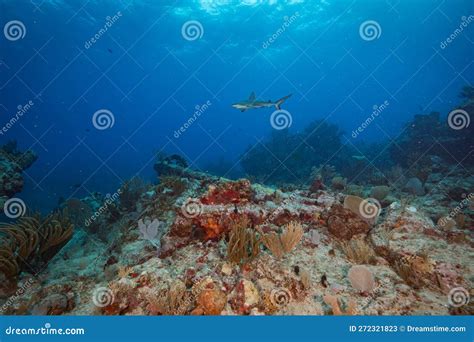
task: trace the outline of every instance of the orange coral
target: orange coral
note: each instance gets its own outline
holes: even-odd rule
[[[205,239],[207,240],[216,238],[220,236],[224,229],[223,228],[215,218],[211,217],[207,219],[207,224],[201,227],[205,230]]]
[[[323,299],[325,303],[331,307],[334,316],[335,315],[355,315],[356,313],[356,305],[355,300],[351,298],[348,303],[346,311],[342,311],[339,304],[338,296],[328,294],[323,296]]]
[[[218,289],[204,289],[198,296],[196,300],[198,306],[190,313],[193,315],[219,315],[224,308],[227,302],[227,298],[226,294],[222,291]]]

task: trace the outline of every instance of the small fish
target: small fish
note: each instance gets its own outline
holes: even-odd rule
[[[352,158],[360,161],[363,160],[368,159],[364,156],[358,155],[353,155]]]
[[[294,266],[294,271],[297,276],[300,274],[300,267],[297,265]]]
[[[325,288],[327,288],[329,284],[328,285],[327,277],[324,273],[323,276],[321,278],[321,285]]]
[[[112,54],[113,53],[112,49],[108,48],[107,47],[107,51]]]
[[[81,183],[77,183],[72,186],[73,189],[77,189],[83,186],[82,185]]]
[[[290,94],[274,102],[270,100],[266,101],[257,100],[256,97],[255,92],[252,92],[249,97],[247,101],[238,102],[234,104],[232,104],[232,107],[238,109],[242,112],[251,109],[271,107],[275,106],[276,109],[279,110],[281,109],[281,105],[290,97],[293,95],[291,94]]]

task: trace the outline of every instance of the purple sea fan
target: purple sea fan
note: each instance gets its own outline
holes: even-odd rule
[[[372,273],[366,266],[362,265],[358,265],[351,267],[348,273],[348,277],[352,287],[362,292],[371,292],[375,287],[375,281],[374,277]]]
[[[158,219],[154,219],[152,222],[150,219],[146,218],[145,220],[140,219],[138,222],[138,227],[142,238],[148,240],[152,240],[156,238],[158,234],[159,226],[160,228],[161,223]]]

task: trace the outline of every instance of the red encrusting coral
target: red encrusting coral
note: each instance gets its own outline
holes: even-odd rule
[[[221,183],[217,185],[211,185],[208,190],[207,194],[200,200],[203,204],[207,205],[224,204],[237,204],[246,203],[251,201],[253,197],[253,192],[250,181],[242,179],[234,182],[227,182]]]

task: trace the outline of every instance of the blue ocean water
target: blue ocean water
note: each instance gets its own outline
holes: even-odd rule
[[[25,185],[21,196],[30,207],[47,211],[56,206],[59,198],[82,197],[94,191],[109,193],[116,191],[124,181],[137,174],[150,181],[157,181],[153,166],[157,152],[176,153],[185,157],[192,168],[206,170],[209,164],[226,159],[229,175],[240,175],[239,158],[250,145],[268,138],[275,130],[269,121],[274,108],[254,109],[243,112],[231,107],[233,103],[244,100],[254,91],[258,99],[274,101],[291,93],[292,97],[281,106],[291,114],[290,132],[299,132],[316,119],[324,119],[339,126],[344,132],[344,141],[351,144],[362,142],[386,142],[397,137],[406,123],[416,114],[438,111],[445,117],[459,102],[458,94],[463,86],[472,85],[474,78],[473,53],[473,2],[469,0],[423,0],[287,1],[231,0],[171,1],[132,0],[108,1],[19,0],[0,2],[0,22],[4,31],[0,39],[0,124],[5,125],[23,105],[33,103],[17,122],[0,136],[0,144],[16,139],[20,150],[33,149],[40,157],[25,173]],[[384,110],[355,140],[351,135],[371,113],[385,103]],[[97,129],[93,114],[102,110],[114,123],[106,129]],[[20,36],[6,30],[12,21],[16,21]],[[187,128],[179,130],[191,117],[195,118]],[[196,106],[203,110],[196,114]]]

